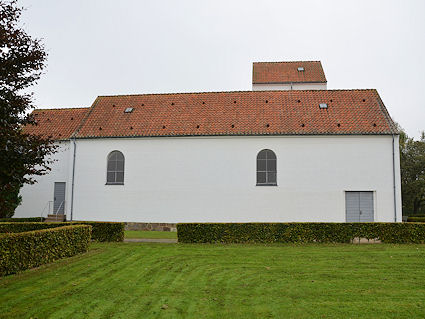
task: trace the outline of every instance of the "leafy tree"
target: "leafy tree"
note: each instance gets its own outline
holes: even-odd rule
[[[400,137],[400,155],[401,177],[403,212],[404,216],[410,214],[415,215],[420,213],[422,208],[425,208],[425,132],[422,132],[420,139],[416,141],[412,138],[409,138],[406,133],[402,131]]]
[[[46,160],[46,156],[55,152],[56,147],[47,139],[27,134],[22,129],[27,125],[36,125],[35,121],[28,113],[33,107],[33,95],[28,93],[29,89],[40,77],[46,61],[47,55],[40,40],[32,38],[18,25],[23,8],[17,6],[17,0],[6,1],[0,0],[0,217],[11,217],[16,207],[20,203],[19,190],[24,183],[35,183],[34,176],[46,174],[49,170],[50,161]]]

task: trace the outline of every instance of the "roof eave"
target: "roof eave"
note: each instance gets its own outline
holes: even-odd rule
[[[223,136],[227,137],[242,136],[249,136],[253,137],[258,136],[383,136],[400,135],[393,132],[381,132],[377,133],[373,132],[355,132],[353,133],[236,133],[230,134],[226,133],[208,134],[183,134],[145,135],[124,135],[120,136],[116,135],[106,136],[76,136],[71,138],[80,139],[90,139],[113,138],[141,138],[164,137],[216,137]]]

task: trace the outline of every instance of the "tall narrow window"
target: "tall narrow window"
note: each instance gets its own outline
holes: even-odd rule
[[[257,186],[277,186],[277,175],[276,162],[277,162],[275,153],[271,150],[265,149],[259,152],[257,156]]]
[[[108,155],[107,162],[107,183],[105,184],[114,185],[123,185],[124,183],[124,161],[125,163],[124,155],[119,151],[113,151]]]

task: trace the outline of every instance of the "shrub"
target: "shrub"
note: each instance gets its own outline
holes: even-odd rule
[[[22,198],[19,194],[20,189],[22,185],[15,183],[7,183],[7,181],[5,185],[3,179],[0,188],[0,218],[10,218],[14,215],[16,207],[22,202]]]
[[[316,242],[333,243],[348,243],[357,238],[377,239],[387,243],[425,243],[425,224],[417,223],[181,223],[177,225],[178,242],[187,243],[312,243]]]
[[[92,239],[97,241],[104,242],[120,242],[124,240],[124,230],[125,224],[120,222],[97,222],[84,221],[80,222],[71,222],[74,224],[83,224],[92,226]]]
[[[2,218],[1,217],[0,222],[42,222],[46,219],[43,217],[29,217],[27,218]]]
[[[92,226],[92,240],[94,240],[102,242],[109,241],[109,242],[114,241],[114,242],[123,241],[124,237],[124,223],[112,222],[88,222],[82,221],[80,222],[69,222],[47,223],[39,223],[30,222],[16,223],[0,223],[0,233],[16,233],[34,230],[44,229],[70,225],[76,225],[83,224]]]
[[[418,217],[414,216],[416,217],[408,217],[407,222],[425,222],[425,217]]]
[[[87,225],[72,225],[68,226],[18,233],[1,234],[0,239],[0,276],[16,273],[16,272],[42,265],[64,257],[69,257],[87,251],[91,236],[91,226]]]

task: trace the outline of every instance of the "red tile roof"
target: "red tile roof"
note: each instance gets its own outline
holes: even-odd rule
[[[257,62],[253,63],[253,75],[252,82],[253,84],[270,83],[327,83],[325,75],[320,61],[301,61],[297,62]],[[305,71],[298,71],[298,67],[303,67]]]
[[[24,132],[29,134],[40,135],[44,137],[49,137],[55,140],[64,140],[70,138],[82,121],[89,108],[62,108],[60,109],[35,109],[32,113],[36,121],[37,125],[28,125],[24,128]]]
[[[101,96],[96,99],[75,135],[77,138],[108,137],[187,136],[232,135],[290,135],[331,134],[387,134],[396,133],[397,129],[391,119],[376,90],[313,90],[307,91],[298,90],[294,91],[263,91],[155,94],[111,96]],[[319,109],[319,103],[327,103],[328,109]],[[134,108],[131,113],[124,113],[126,108]]]

